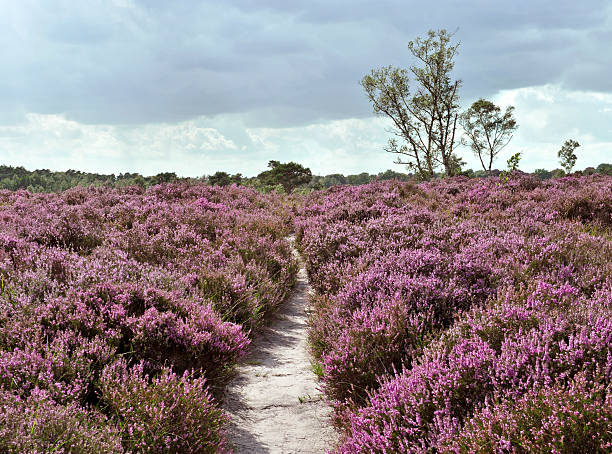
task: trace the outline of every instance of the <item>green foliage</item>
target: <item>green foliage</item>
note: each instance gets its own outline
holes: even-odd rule
[[[272,160],[267,164],[270,169],[259,174],[257,178],[261,183],[267,186],[272,186],[281,185],[286,193],[289,194],[295,189],[300,186],[308,184],[312,178],[312,174],[309,168],[306,168],[299,164],[294,162],[284,163]]]
[[[574,152],[580,145],[578,142],[571,139],[564,142],[564,144],[561,149],[557,153],[560,160],[561,165],[565,171],[565,172],[569,174],[576,163],[577,157]]]
[[[188,181],[199,181],[200,179],[179,177],[173,172],[166,172],[151,176],[145,177],[137,173],[127,173],[106,175],[70,170],[63,172],[55,172],[45,169],[29,171],[22,167],[15,167],[0,165],[0,189],[16,190],[25,189],[31,192],[57,192],[78,186],[109,186],[114,187],[137,186],[143,188],[162,183]],[[407,181],[423,178],[417,173],[402,173],[390,169],[376,174],[363,173],[347,175],[337,173],[323,176],[311,175],[308,184],[301,183],[301,192],[324,189],[339,185],[360,185],[369,183],[375,180],[392,180]],[[264,178],[254,177],[244,177],[241,173],[231,174],[223,171],[219,171],[205,178],[210,185],[227,186],[233,184],[250,186],[263,193],[273,192],[282,193],[286,192],[285,186],[270,176],[269,171],[263,172]],[[466,169],[461,168],[465,163],[454,153],[448,162],[454,167],[453,173],[471,178],[500,175],[499,170],[493,169],[491,171]],[[595,167],[589,167],[577,173],[583,175],[601,174],[612,175],[612,164],[602,163]],[[555,170],[536,169],[533,174],[543,180],[565,176],[566,172],[560,168]],[[431,177],[443,176],[435,171]],[[502,178],[506,175],[502,171]],[[296,192],[297,187],[291,190]],[[301,168],[299,164],[292,163]]]
[[[518,152],[513,155],[507,160],[508,172],[512,172],[518,170],[519,163],[521,158],[521,154],[522,153]]]
[[[210,185],[217,186],[228,186],[232,184],[236,184],[239,185],[243,182],[243,178],[241,173],[239,173],[232,175],[226,172],[222,171],[218,171],[214,174],[209,176],[207,180]]]
[[[331,175],[327,175],[322,179],[321,184],[325,187],[329,187],[338,185],[342,185],[347,183],[347,180],[345,176],[341,174],[329,174]]]
[[[29,171],[22,167],[16,167],[0,165],[0,189],[6,189],[13,190],[26,189],[32,192],[58,192],[78,186],[110,186],[119,187],[136,185],[144,188],[161,183],[186,181],[190,179],[178,177],[174,172],[160,173],[154,176],[144,177],[137,173],[123,173],[118,175],[112,174],[108,175],[70,170],[62,172],[55,172],[45,169]]]
[[[495,170],[493,170],[490,174],[487,172],[483,170],[478,170],[474,171],[474,170],[470,168],[471,169],[462,170],[460,174],[460,175],[465,176],[469,178],[483,178],[489,176],[498,176],[494,173],[499,173],[499,171]]]
[[[375,176],[377,180],[388,180],[409,181],[411,177],[407,174],[393,171],[394,170],[388,170],[379,173]]]
[[[565,176],[566,174],[564,170],[562,169],[557,168],[552,171],[552,178],[560,178]]]
[[[533,173],[535,176],[542,180],[547,180],[555,178],[559,178],[564,176],[566,175],[564,170],[558,168],[551,171],[546,169],[540,168],[541,169],[536,169]]]
[[[150,177],[151,183],[152,184],[154,185],[174,182],[178,180],[176,173],[172,172],[164,172],[156,175],[152,177]]]
[[[454,153],[450,156],[449,161],[449,168],[453,170],[452,171],[445,174],[448,176],[452,176],[461,175],[462,171],[462,168],[466,163],[461,157]]]
[[[484,170],[490,173],[492,169],[492,163],[501,150],[508,144],[518,126],[513,116],[514,106],[508,106],[503,114],[501,108],[490,101],[481,98],[472,104],[470,108],[460,116],[460,122],[468,139],[461,142],[465,145],[469,145],[474,153],[479,159]]]
[[[598,165],[595,172],[607,175],[612,175],[612,164],[607,164],[603,163],[599,165]]]
[[[346,175],[340,174],[331,174],[323,176],[314,175],[308,186],[311,190],[327,189],[334,186],[343,185],[358,185],[367,184],[376,180],[388,180],[409,181],[415,178],[414,174],[403,173],[389,169],[374,175],[364,172],[357,174]]]
[[[346,176],[347,184],[352,185],[357,185],[366,184],[370,182],[373,178],[373,176],[371,176],[367,173],[366,172],[362,172],[362,173],[354,175],[350,175]]]
[[[522,153],[518,152],[513,155],[507,160],[507,170],[501,172],[499,176],[501,181],[504,183],[508,182],[510,175],[514,172],[518,170],[519,163],[521,158],[521,154]]]
[[[536,169],[533,174],[542,180],[547,180],[552,178],[553,174],[554,173],[550,171],[542,168],[538,169]]]
[[[419,37],[409,42],[408,48],[421,66],[411,66],[409,70],[388,66],[373,70],[360,81],[373,107],[374,113],[391,119],[393,123],[393,133],[401,139],[401,143],[395,138],[390,139],[385,151],[399,155],[395,163],[405,165],[422,179],[426,180],[434,177],[437,166],[442,166],[447,176],[455,176],[457,169],[457,160],[453,153],[459,104],[458,89],[461,81],[452,81],[450,75],[454,65],[454,58],[459,44],[451,45],[452,34],[443,29],[436,31],[430,30],[426,38]],[[414,81],[417,87],[412,92],[409,84]]]

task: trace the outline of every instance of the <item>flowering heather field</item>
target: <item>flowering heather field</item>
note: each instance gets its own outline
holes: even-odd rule
[[[343,435],[337,453],[448,452],[452,453],[497,452],[612,452],[612,178],[601,176],[566,178],[545,182],[515,174],[505,185],[499,179],[473,180],[458,178],[417,185],[393,182],[354,187],[340,187],[310,195],[295,221],[298,240],[316,293],[310,336],[325,392],[334,409],[334,421]]]
[[[241,188],[216,188],[175,184],[142,189],[75,189],[52,195],[2,191],[0,195],[0,452],[225,452],[224,427],[226,418],[212,397],[224,383],[228,369],[245,352],[251,332],[286,295],[294,283],[297,267],[285,237],[290,230],[289,217],[280,198]]]

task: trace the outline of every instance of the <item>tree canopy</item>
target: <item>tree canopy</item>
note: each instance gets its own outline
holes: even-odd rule
[[[492,169],[492,165],[494,160],[500,152],[509,142],[512,137],[513,133],[518,127],[513,115],[514,107],[512,106],[507,107],[503,113],[500,107],[489,101],[481,98],[473,103],[460,117],[460,123],[466,135],[462,143],[469,146],[478,158],[484,170],[490,173]]]
[[[242,174],[238,173],[233,175],[223,171],[218,171],[214,174],[209,176],[207,180],[210,185],[217,186],[227,186],[233,184],[241,185],[243,179]]]
[[[271,160],[268,164],[269,170],[260,173],[257,177],[263,184],[271,186],[280,185],[282,186],[286,193],[290,193],[299,186],[307,184],[311,181],[312,177],[311,170],[295,162],[281,163],[279,161]]]
[[[580,145],[578,142],[572,139],[568,139],[564,144],[558,152],[558,156],[560,159],[561,166],[562,166],[566,173],[570,173],[575,164],[577,160],[577,157],[574,152]]]
[[[419,37],[408,43],[409,50],[418,63],[407,70],[390,66],[373,70],[360,81],[373,107],[374,113],[391,119],[393,124],[392,132],[396,137],[389,139],[386,151],[399,155],[395,163],[406,165],[424,179],[433,177],[438,166],[443,166],[446,175],[451,176],[457,174],[457,165],[462,161],[454,154],[459,104],[458,88],[462,82],[450,78],[459,44],[451,44],[452,34],[443,29],[436,31],[430,30],[426,38]],[[414,91],[410,87],[411,81],[415,83]]]

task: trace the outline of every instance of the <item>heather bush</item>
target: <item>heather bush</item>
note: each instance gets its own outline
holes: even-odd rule
[[[582,377],[586,390],[610,386],[612,363],[610,348],[612,337],[612,304],[609,287],[588,300],[578,298],[575,288],[541,283],[534,290],[520,294],[508,293],[489,308],[474,311],[428,347],[416,365],[384,380],[380,389],[372,394],[368,405],[349,416],[350,433],[339,448],[339,452],[421,452],[440,447],[442,441],[453,437],[472,414],[488,402],[504,399],[516,399],[528,392],[549,386],[568,386],[577,377]]]
[[[309,337],[322,379],[322,387],[335,412],[334,420],[343,435],[337,452],[438,452],[449,447],[470,446],[463,452],[497,452],[484,446],[464,441],[477,429],[463,429],[480,412],[521,401],[522,396],[547,396],[545,389],[553,389],[547,408],[562,408],[562,396],[577,392],[573,386],[579,376],[586,395],[600,394],[583,402],[593,426],[583,436],[597,437],[606,420],[607,391],[612,367],[612,321],[610,285],[612,281],[612,237],[609,228],[612,180],[608,177],[565,178],[544,182],[516,173],[501,186],[496,178],[472,180],[463,177],[431,181],[418,186],[381,182],[355,187],[340,187],[308,196],[295,220],[296,234],[315,290]],[[569,414],[560,417],[558,431],[534,426],[533,430],[548,430],[549,437],[534,438],[533,450],[563,445],[564,434],[571,434],[573,421]],[[476,438],[484,440],[493,429],[483,429]],[[466,434],[461,444],[452,444],[460,432]],[[517,429],[509,423],[506,439]]]
[[[111,360],[115,353],[101,338],[90,340],[67,333],[60,333],[48,344],[36,346],[27,346],[20,349],[16,348],[12,351],[0,351],[0,389],[9,390],[21,397],[26,398],[36,389],[45,390],[51,398],[60,403],[81,402],[89,401],[94,391],[94,381],[104,364]]]
[[[601,184],[602,185],[589,185],[581,187],[566,197],[561,197],[555,201],[555,208],[561,216],[585,222],[595,222],[607,227],[612,226],[612,187]],[[603,183],[606,179],[595,175],[592,179]]]
[[[9,392],[4,391],[0,392],[0,452],[7,453],[67,453],[90,454],[107,453],[111,454],[123,452],[120,434],[118,428],[103,415],[96,411],[87,410],[74,403],[67,405],[59,405],[43,391],[37,389],[27,398],[23,399]]]
[[[226,419],[212,398],[223,386],[226,373],[245,351],[251,334],[288,294],[298,269],[285,237],[293,226],[314,290],[309,337],[327,399],[335,411],[334,421],[343,434],[337,452],[566,452],[584,445],[593,452],[609,450],[610,384],[612,365],[612,178],[604,176],[571,177],[542,181],[516,173],[501,185],[498,179],[453,178],[422,183],[377,182],[357,187],[337,187],[301,198],[259,193],[249,188],[172,184],[143,189],[76,188],[57,195],[0,191],[0,417],[8,429],[0,429],[1,450],[77,452],[215,452],[225,450],[223,430]],[[49,424],[38,424],[43,414]]]
[[[213,188],[204,185],[172,184],[142,189],[77,188],[58,194],[32,194],[26,191],[0,192],[0,333],[0,392],[24,404],[19,411],[28,413],[29,402],[42,392],[57,421],[65,417],[66,427],[77,427],[77,415],[103,415],[111,428],[117,425],[139,431],[138,439],[121,429],[119,435],[127,451],[214,452],[223,446],[223,426],[226,420],[209,393],[220,393],[231,367],[245,353],[251,335],[291,290],[298,267],[285,238],[289,231],[289,207],[277,194],[262,195],[253,190],[235,187]],[[31,451],[45,445],[76,453],[78,443],[62,439],[61,447],[49,438],[35,435]],[[128,400],[120,400],[117,394],[128,390],[148,406],[129,408]],[[159,414],[150,412],[157,402],[167,402]],[[124,371],[111,375],[120,360]],[[141,431],[145,424],[154,432]]]
[[[567,389],[560,387],[548,387],[529,392],[515,400],[505,400],[499,403],[491,403],[476,413],[465,425],[461,432],[439,450],[443,453],[530,453],[609,453],[612,449],[612,403],[609,396],[598,392],[589,392],[575,385]]]
[[[215,453],[226,452],[223,430],[227,418],[220,409],[216,407],[207,389],[205,379],[190,377],[193,372],[187,371],[182,375],[178,375],[167,369],[153,377],[148,376],[142,363],[128,369],[125,362],[119,361],[106,367],[101,377],[101,398],[107,412],[115,416],[121,428],[120,433],[124,447],[127,451],[138,452],[169,453]]]
[[[401,270],[403,264],[416,264],[404,253],[394,267],[385,268],[387,272],[383,273],[374,265],[363,279],[361,274],[337,296],[336,310],[331,317],[326,317],[324,324],[343,327],[339,329],[328,329],[319,334],[316,323],[311,333],[312,340],[319,336],[319,344],[324,344],[321,358],[325,372],[325,390],[331,398],[341,401],[349,399],[355,403],[363,403],[367,390],[377,386],[377,377],[409,365],[413,358],[418,355],[432,334],[450,325],[456,312],[469,307],[475,299],[451,274],[447,273],[451,280],[444,280],[426,273],[411,273]],[[417,255],[416,260],[424,258]]]

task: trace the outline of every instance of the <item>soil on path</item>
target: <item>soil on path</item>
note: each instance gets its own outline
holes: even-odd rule
[[[330,411],[317,388],[316,377],[311,369],[311,359],[307,344],[308,293],[311,289],[301,260],[295,289],[291,297],[281,305],[268,324],[252,343],[246,358],[238,365],[237,375],[229,384],[225,393],[224,406],[232,421],[228,433],[229,440],[236,453],[322,453],[332,448],[337,437],[329,422]],[[294,254],[299,257],[294,247]]]

